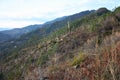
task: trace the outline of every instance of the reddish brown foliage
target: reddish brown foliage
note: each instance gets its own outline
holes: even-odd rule
[[[100,55],[88,56],[85,60],[85,61],[81,63],[79,68],[78,69],[72,68],[66,68],[59,70],[56,72],[50,74],[49,76],[50,80],[97,80],[95,79],[99,80],[103,80],[101,79],[108,80],[113,80],[115,78],[117,80],[119,80],[120,78],[120,43],[117,43],[116,47],[112,49],[104,49],[104,52],[100,54],[102,55]]]

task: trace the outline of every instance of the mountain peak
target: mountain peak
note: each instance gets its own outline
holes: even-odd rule
[[[101,15],[105,13],[110,12],[110,10],[106,9],[108,8],[103,7],[101,8],[100,8],[97,10],[96,11],[97,15]]]

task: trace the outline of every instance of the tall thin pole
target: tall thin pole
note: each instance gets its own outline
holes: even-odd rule
[[[68,27],[68,31],[70,32],[70,25],[69,20],[67,23]]]

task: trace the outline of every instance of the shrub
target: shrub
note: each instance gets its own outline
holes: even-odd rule
[[[45,64],[46,64],[46,63],[49,59],[47,54],[43,53],[45,54],[42,54],[38,60],[37,64],[41,66]]]
[[[84,53],[80,53],[79,55],[74,57],[72,62],[71,65],[74,66],[79,64],[85,60],[86,56]]]

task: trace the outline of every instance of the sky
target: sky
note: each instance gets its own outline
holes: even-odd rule
[[[105,7],[111,10],[116,9],[114,8],[120,6],[120,0],[0,0],[0,28],[19,28],[24,27],[29,25],[38,24],[42,24],[46,22],[54,19],[60,17],[74,14],[82,11],[95,9],[95,10],[101,7]]]

